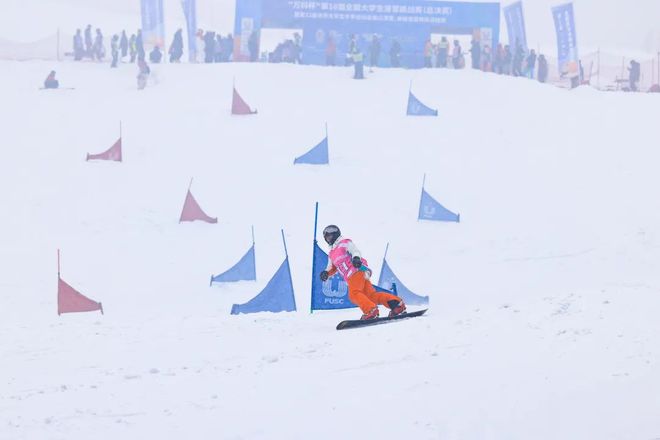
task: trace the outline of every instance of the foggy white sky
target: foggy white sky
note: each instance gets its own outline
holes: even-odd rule
[[[0,0],[0,37],[8,39],[30,40],[39,38],[52,33],[59,27],[68,32],[87,23],[104,28],[120,28],[133,29],[139,27],[140,0]],[[660,0],[574,0],[576,19],[578,44],[582,51],[591,50],[599,47],[629,49],[654,53],[660,50]],[[523,0],[529,44],[532,48],[539,45],[546,50],[554,49],[556,41],[550,7],[566,2],[562,0]],[[233,31],[235,0],[197,0],[200,27],[228,33]],[[163,0],[166,8],[166,25],[168,34],[183,24],[180,0]],[[502,22],[502,40],[507,41],[505,26]],[[511,1],[502,1],[502,7]],[[488,0],[472,0],[483,2]]]

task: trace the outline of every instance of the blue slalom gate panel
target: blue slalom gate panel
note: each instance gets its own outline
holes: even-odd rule
[[[255,245],[253,244],[244,256],[232,267],[219,275],[211,276],[211,284],[215,283],[244,281],[256,281],[256,275],[255,250]]]
[[[296,305],[288,258],[287,256],[280,267],[262,291],[256,296],[245,304],[233,304],[231,311],[232,315],[243,313],[272,312],[296,311]]]
[[[409,290],[396,276],[390,267],[386,260],[384,259],[379,279],[378,285],[382,287],[394,290],[394,286],[399,297],[402,298],[407,305],[428,305],[429,301],[429,297],[416,294]]]
[[[424,104],[410,91],[409,94],[407,109],[407,116],[438,116],[438,111],[429,107]]]
[[[418,220],[445,221],[448,222],[460,222],[460,214],[456,214],[450,211],[432,197],[422,188],[422,192],[418,217]]]
[[[322,141],[306,153],[299,157],[295,158],[294,164],[329,164],[328,137],[326,136]]]

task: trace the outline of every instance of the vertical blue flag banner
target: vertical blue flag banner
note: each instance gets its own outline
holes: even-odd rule
[[[243,313],[296,311],[296,307],[295,298],[289,263],[288,253],[286,250],[286,243],[284,240],[284,233],[282,232],[286,256],[284,261],[271,279],[265,287],[260,293],[245,304],[233,304],[231,311],[232,315]]]
[[[392,290],[396,290],[397,295],[408,305],[427,305],[429,302],[429,296],[421,296],[414,293],[407,288],[396,276],[384,257],[378,284],[380,287]]]
[[[317,165],[322,164],[329,164],[328,139],[327,134],[326,137],[318,144],[306,153],[301,156],[294,159],[294,164],[313,164]]]
[[[526,31],[523,10],[522,1],[518,1],[503,8],[509,39],[509,44],[512,51],[515,49],[517,43],[521,45],[525,52],[527,52],[528,48],[526,36]]]
[[[578,53],[576,35],[574,12],[572,2],[552,8],[552,11],[557,38],[558,58],[559,74],[572,76],[578,73]]]
[[[418,217],[418,220],[445,221],[448,222],[460,222],[460,214],[456,214],[450,211],[438,202],[422,188],[422,192]]]
[[[141,12],[143,41],[146,47],[144,48],[157,46],[163,49],[165,46],[165,34],[164,21],[163,0],[141,0]]]
[[[407,116],[438,116],[438,111],[430,108],[425,105],[414,96],[410,90],[409,95],[407,109]]]
[[[245,255],[232,267],[226,271],[218,275],[212,275],[211,278],[210,284],[227,282],[248,281],[256,281],[255,245],[254,242]]]
[[[196,0],[181,0],[181,3],[186,22],[188,44],[189,62],[195,62],[197,50],[196,45],[197,17],[196,16]]]

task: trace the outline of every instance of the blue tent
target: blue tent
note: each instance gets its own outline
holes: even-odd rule
[[[324,139],[310,150],[306,153],[301,156],[294,159],[294,164],[312,164],[316,165],[329,163],[329,153],[328,142],[327,125],[326,127],[326,135]]]
[[[414,293],[407,288],[396,276],[390,267],[386,260],[388,245],[386,248],[385,254],[378,283],[379,286],[396,291],[398,296],[402,298],[407,305],[428,305],[429,301],[429,296],[421,296]]]
[[[348,285],[338,273],[323,283],[319,277],[320,272],[327,267],[328,259],[328,255],[320,248],[316,239],[316,231],[317,223],[315,219],[315,234],[313,248],[312,277],[311,302],[311,311],[318,310],[331,310],[352,308],[357,307],[348,299]],[[375,290],[396,294],[396,293],[374,285]],[[318,202],[316,205],[316,220],[318,217]]]
[[[407,116],[438,116],[438,111],[430,108],[424,104],[416,97],[409,90],[409,95],[407,109]]]
[[[419,211],[418,216],[418,220],[444,221],[449,222],[460,222],[460,214],[456,214],[450,211],[437,201],[425,191],[423,182]]]
[[[254,235],[252,245],[245,255],[232,267],[226,271],[218,275],[211,275],[210,286],[214,283],[245,281],[256,281],[256,275],[255,250]]]
[[[265,287],[260,293],[245,304],[233,304],[231,311],[232,315],[243,313],[295,311],[296,311],[296,306],[294,293],[286,244],[282,230],[282,237],[284,244],[286,258],[277,271]]]

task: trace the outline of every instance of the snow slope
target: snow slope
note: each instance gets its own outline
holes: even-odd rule
[[[360,438],[477,439],[650,439],[660,437],[660,381],[658,370],[660,215],[658,205],[657,96],[599,93],[586,87],[572,92],[523,80],[469,71],[377,70],[364,81],[351,81],[349,69],[269,65],[166,65],[153,67],[159,82],[138,93],[134,65],[112,70],[105,65],[0,62],[0,86],[4,152],[0,167],[0,268],[0,375],[0,439]],[[423,318],[357,331],[335,332],[337,321],[358,315],[356,310],[308,314],[314,201],[320,201],[320,226],[335,222],[353,239],[378,272],[385,244],[390,241],[389,263],[411,290],[431,296],[431,311]],[[229,316],[231,304],[247,301],[265,285],[284,258],[279,229],[285,229],[299,312]],[[56,315],[56,248],[62,248],[62,278],[105,306],[105,314]],[[257,282],[209,288],[208,277],[231,266],[250,246],[250,224],[256,227]],[[460,225],[416,221],[422,174],[427,173],[426,189],[448,208],[461,213]],[[187,186],[193,176],[192,193],[218,224],[177,224]],[[293,159],[321,140],[328,122],[331,166],[292,166]],[[122,120],[125,163],[84,162],[86,153],[103,151],[116,140]],[[409,81],[417,97],[440,112],[439,118],[404,117]],[[260,110],[257,116],[232,117],[229,112],[233,80],[246,101]],[[50,68],[56,69],[62,85],[76,90],[37,91]]]

